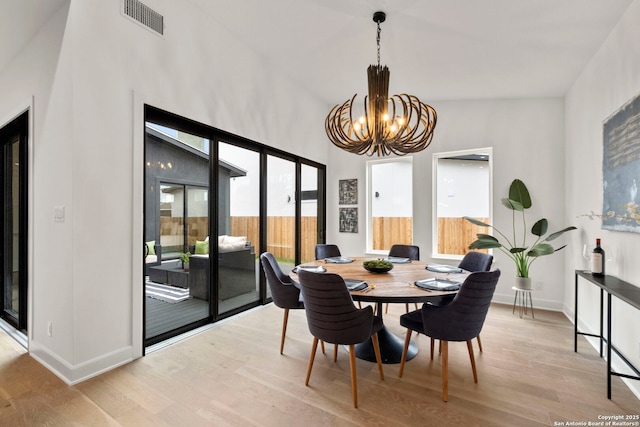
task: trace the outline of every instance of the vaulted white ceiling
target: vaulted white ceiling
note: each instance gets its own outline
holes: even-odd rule
[[[209,0],[180,0],[190,2],[211,18],[211,24],[223,27],[276,67],[281,73],[302,84],[329,105],[341,103],[357,92],[361,97],[366,91],[366,67],[376,62],[376,24],[372,21],[373,12],[381,10],[387,13],[387,20],[382,24],[381,47],[381,63],[389,66],[391,73],[390,92],[415,94],[424,101],[435,100],[564,96],[578,75],[602,44],[633,0],[260,0],[247,0],[220,2]],[[70,0],[21,0],[17,7],[14,0],[0,0],[0,70],[11,60],[55,11]],[[142,1],[162,13],[165,0]],[[171,16],[165,16],[165,26],[172,26]]]

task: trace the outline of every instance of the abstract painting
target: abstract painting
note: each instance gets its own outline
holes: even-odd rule
[[[356,233],[358,232],[358,208],[339,208],[339,232]]]
[[[339,180],[339,205],[354,205],[358,203],[357,190],[357,179],[347,179],[343,180]]]
[[[640,233],[640,195],[637,190],[640,185],[640,96],[637,96],[605,120],[603,127],[603,202],[602,229],[632,232]]]

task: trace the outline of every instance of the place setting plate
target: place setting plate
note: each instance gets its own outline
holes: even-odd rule
[[[301,270],[303,270],[318,273],[322,273],[327,272],[325,268],[321,266],[305,265],[301,265],[294,267],[292,270],[293,273],[297,273]]]
[[[343,257],[339,256],[341,257],[331,257],[325,258],[325,262],[330,263],[340,264],[344,264],[353,262],[353,259],[348,257]]]

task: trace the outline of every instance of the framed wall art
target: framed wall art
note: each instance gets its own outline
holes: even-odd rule
[[[351,207],[347,208],[339,208],[339,232],[354,233],[358,233],[358,208]]]
[[[640,233],[640,195],[638,191],[640,184],[640,95],[638,95],[605,120],[603,127],[603,204],[602,229]]]
[[[339,180],[339,205],[355,205],[358,203],[357,186],[357,179],[347,179],[343,180]]]

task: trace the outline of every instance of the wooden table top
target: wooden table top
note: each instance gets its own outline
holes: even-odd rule
[[[373,273],[363,269],[363,261],[376,258],[352,258],[354,262],[341,264],[327,262],[323,260],[308,262],[301,265],[308,266],[322,266],[330,273],[335,273],[346,279],[362,280],[368,283],[369,288],[362,291],[352,291],[351,294],[354,300],[383,303],[400,303],[423,302],[435,297],[455,293],[457,291],[438,291],[421,289],[414,285],[414,281],[430,278],[434,278],[453,281],[462,283],[469,273],[437,273],[426,270],[427,262],[413,261],[409,263],[396,263],[391,271],[384,273]],[[292,272],[290,276],[297,284],[298,280],[297,274]]]

